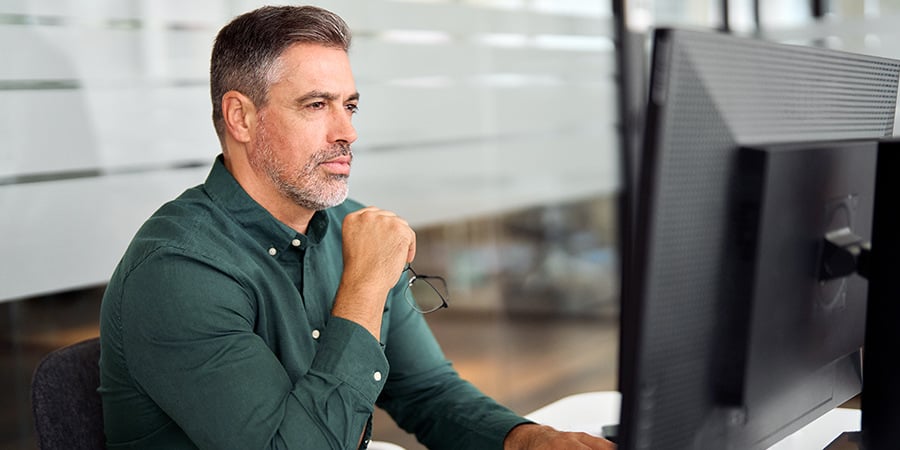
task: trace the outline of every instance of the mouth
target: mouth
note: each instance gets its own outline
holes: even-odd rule
[[[348,155],[343,155],[338,157],[330,159],[320,163],[320,166],[325,168],[330,173],[336,175],[349,175],[350,171],[352,157]]]

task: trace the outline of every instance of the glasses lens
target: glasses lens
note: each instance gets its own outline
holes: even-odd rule
[[[407,299],[418,311],[426,313],[434,311],[440,308],[444,305],[444,299],[447,298],[447,289],[445,281],[438,277],[417,277],[406,291]]]

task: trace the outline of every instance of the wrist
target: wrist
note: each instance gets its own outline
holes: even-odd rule
[[[504,450],[510,450],[527,449],[532,441],[532,436],[545,426],[534,423],[528,422],[517,425],[508,432],[504,441]]]

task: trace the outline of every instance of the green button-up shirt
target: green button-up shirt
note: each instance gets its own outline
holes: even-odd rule
[[[101,388],[108,448],[221,449],[356,449],[362,432],[367,429],[375,404],[386,409],[402,428],[414,433],[421,442],[433,449],[500,449],[509,429],[527,421],[491,400],[460,378],[445,358],[422,316],[414,311],[402,297],[403,281],[390,292],[383,314],[381,343],[358,324],[329,315],[342,272],[341,231],[343,216],[363,206],[353,200],[314,215],[304,236],[277,220],[246,194],[218,157],[204,185],[193,187],[158,210],[139,230],[111,278],[101,306]]]

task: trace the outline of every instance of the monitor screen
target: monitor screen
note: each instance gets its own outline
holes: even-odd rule
[[[865,333],[866,281],[855,274],[820,281],[821,245],[827,232],[849,229],[865,240],[870,234],[878,139],[893,134],[900,61],[817,48],[785,45],[709,32],[663,29],[655,31],[645,134],[638,182],[633,254],[624,270],[619,375],[622,406],[619,434],[620,449],[750,449],[767,447],[861,392],[860,353]]]

